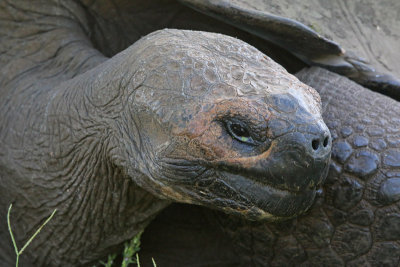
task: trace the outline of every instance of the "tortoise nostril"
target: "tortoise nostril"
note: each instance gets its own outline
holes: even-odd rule
[[[313,141],[312,139],[312,147],[315,151],[316,150],[319,148],[319,140],[318,139],[314,139]]]
[[[329,141],[329,137],[327,136],[326,136],[323,142],[323,146],[326,147],[327,146]]]

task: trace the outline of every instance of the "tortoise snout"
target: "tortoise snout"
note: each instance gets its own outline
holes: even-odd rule
[[[281,136],[275,140],[275,145],[268,155],[258,163],[260,174],[263,170],[266,174],[259,177],[266,180],[265,182],[273,185],[278,188],[296,191],[301,191],[307,188],[313,188],[321,184],[325,179],[331,152],[331,136],[328,129],[324,123],[311,125],[307,126],[307,131],[302,132],[300,131],[291,132]]]
[[[331,136],[329,131],[325,125],[316,125],[311,127],[311,133],[309,133],[305,134],[305,137],[309,140],[305,143],[307,147],[306,149],[309,155],[312,157],[316,159],[320,159],[325,157],[329,155],[331,150],[331,142],[332,144]]]
[[[328,146],[330,138],[329,136],[326,136],[322,138],[317,138],[312,140],[312,146],[313,150],[317,152],[324,148],[321,147],[327,148],[326,147]]]
[[[320,136],[317,136],[311,137],[311,142],[308,142],[309,147],[310,146],[309,150],[311,155],[317,158],[325,157],[326,155],[330,153],[331,149],[331,137],[329,132],[328,131],[324,132],[322,132]]]

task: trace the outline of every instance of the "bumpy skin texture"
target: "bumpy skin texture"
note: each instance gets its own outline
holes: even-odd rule
[[[127,9],[115,9],[92,2],[48,1],[31,4],[21,1],[2,1],[0,5],[1,54],[0,58],[1,110],[1,206],[0,221],[5,222],[6,209],[10,201],[14,203],[12,221],[18,244],[22,244],[56,207],[60,210],[25,253],[36,265],[78,265],[97,259],[144,227],[171,199],[202,204],[243,214],[252,218],[260,216],[260,211],[245,208],[249,203],[270,209],[263,201],[243,199],[224,184],[198,183],[193,195],[185,179],[173,180],[205,170],[181,161],[162,161],[169,156],[200,155],[207,159],[228,155],[222,164],[208,164],[213,168],[234,163],[246,168],[256,159],[265,164],[261,157],[248,161],[232,162],[238,157],[237,144],[225,135],[220,135],[221,125],[203,129],[200,122],[210,122],[198,116],[195,125],[182,126],[182,116],[197,115],[193,109],[185,109],[191,101],[210,100],[203,93],[213,92],[208,70],[215,70],[212,66],[197,64],[207,43],[193,52],[194,62],[183,54],[182,63],[192,66],[182,71],[180,64],[170,64],[180,70],[167,75],[153,70],[169,65],[137,45],[132,53],[126,52],[110,62],[93,47],[91,41],[107,55],[111,56],[127,47],[142,35],[166,25],[164,19],[173,25],[182,13],[168,13],[168,17],[144,14],[153,6],[138,6],[138,2],[130,2],[137,12],[134,17]],[[386,124],[397,125],[398,114],[393,114],[386,122],[379,116],[370,119],[385,125],[383,141],[373,137],[366,126],[364,138],[356,138],[356,127],[347,142],[352,148],[343,143],[335,148],[336,165],[331,168],[344,175],[332,174],[324,201],[318,200],[310,214],[297,220],[269,226],[214,214],[209,218],[209,210],[198,208],[204,212],[205,220],[198,220],[211,234],[226,239],[213,247],[206,243],[191,250],[192,255],[198,253],[194,263],[208,264],[199,247],[212,249],[209,254],[215,258],[224,255],[226,259],[217,261],[218,266],[241,263],[248,265],[285,265],[289,263],[306,265],[335,264],[364,265],[364,260],[378,266],[384,263],[395,266],[398,262],[398,166],[397,133]],[[240,111],[252,115],[250,121],[266,123],[266,114],[278,116],[294,105],[278,105],[291,97],[278,96],[262,103],[255,103],[253,97],[240,105]],[[256,87],[265,86],[257,76],[244,78],[231,62],[224,62],[220,68],[227,76],[218,76],[232,84],[241,79]],[[1,233],[0,259],[12,266],[14,254],[4,223]],[[189,102],[171,100],[169,89],[158,85],[174,84],[180,74],[188,76],[180,90]],[[164,129],[172,131],[181,138],[178,153],[153,149],[173,136]],[[310,199],[298,207],[299,201],[285,202],[278,216],[291,216],[303,211],[310,203]],[[308,188],[310,180],[281,181],[273,178],[274,185],[285,189]],[[166,187],[153,183],[150,172],[157,173],[155,164],[173,167],[164,172],[162,184],[173,184]],[[211,52],[229,51],[228,55],[242,54],[243,51],[224,44]],[[302,119],[310,119],[303,110],[310,111],[315,105],[293,106]],[[247,60],[253,65],[265,61],[249,48]],[[359,110],[351,109],[336,118],[341,121],[357,117]],[[177,56],[168,49],[182,42],[178,38],[156,53]],[[253,111],[253,103],[262,110],[263,104],[276,106],[260,115]],[[214,104],[208,107],[213,115],[226,110],[227,106]],[[173,259],[173,266],[187,254],[188,245]],[[253,165],[247,176],[258,178],[261,169]],[[232,88],[225,84],[216,86],[227,94]],[[297,84],[291,77],[283,75],[287,85]],[[163,103],[173,107],[182,113],[168,112]],[[151,96],[157,87],[168,92]],[[260,151],[247,150],[245,156],[253,156]],[[148,91],[136,86],[145,80]],[[138,62],[134,53],[142,55],[145,62]],[[237,202],[227,204],[226,194]],[[216,35],[201,35],[200,40],[211,38]],[[134,67],[141,64],[146,67],[144,72]],[[394,102],[384,100],[386,106],[396,106]],[[173,244],[162,246],[165,254]],[[156,199],[148,190],[154,194],[170,200]],[[214,136],[222,136],[223,141],[215,142]],[[268,84],[283,86],[273,79]],[[155,241],[162,245],[160,232]],[[157,131],[145,132],[148,125]],[[215,194],[223,195],[216,204]],[[129,25],[133,16],[138,24]],[[215,231],[214,219],[221,226]],[[359,104],[362,111],[372,109]],[[297,125],[294,132],[301,132],[302,127]],[[186,232],[185,239],[195,244]],[[283,163],[281,169],[294,166]],[[284,138],[277,147],[284,148]],[[159,103],[146,101],[154,97]],[[321,182],[318,175],[313,184]],[[189,43],[193,48],[198,39]],[[272,64],[274,71],[282,69]],[[247,87],[236,90],[237,95]],[[276,137],[277,128],[270,135]],[[284,120],[293,118],[284,114]],[[145,133],[138,137],[139,129]],[[254,126],[252,132],[260,132]],[[148,192],[136,185],[141,184]]]
[[[4,52],[1,56],[0,138],[0,221],[4,221],[8,205],[13,202],[12,223],[18,245],[23,244],[56,207],[57,214],[24,253],[34,266],[59,266],[88,264],[104,256],[142,229],[165,207],[173,201],[202,205],[243,216],[248,219],[265,219],[274,220],[296,216],[310,207],[328,169],[331,142],[328,130],[322,119],[319,95],[253,47],[240,40],[219,34],[174,30],[158,31],[143,38],[109,60],[90,45],[85,10],[74,2],[47,2],[41,6],[13,0],[12,4],[2,1],[0,27],[5,31],[0,40]],[[6,265],[11,265],[14,257],[6,226],[1,224],[0,258]],[[27,261],[20,264],[30,266]]]
[[[274,253],[268,258],[258,258],[259,262],[269,262],[274,266],[282,266],[290,263],[295,265],[360,266],[397,266],[400,262],[400,234],[399,230],[400,218],[399,202],[400,196],[400,106],[398,102],[367,90],[344,78],[320,69],[302,72],[298,76],[301,80],[317,89],[323,102],[323,115],[332,134],[333,142],[332,161],[329,174],[324,186],[324,196],[315,205],[308,215],[286,224],[263,228],[259,228],[253,233],[262,232],[274,241],[272,246]],[[255,244],[252,247],[260,247],[264,250],[268,247]],[[255,255],[264,255],[261,251],[255,251]],[[278,228],[276,235],[272,233]]]
[[[376,266],[398,266],[400,262],[400,203],[400,103],[387,97],[371,92],[343,78],[320,69],[316,69],[308,73],[304,72],[297,75],[301,80],[318,89],[323,100],[323,113],[334,140],[332,161],[328,178],[324,186],[325,192],[324,202],[328,204],[320,209],[325,215],[320,217],[320,222],[327,218],[335,230],[330,239],[330,246],[326,248],[336,264],[345,263],[349,266],[371,265]],[[328,229],[327,225],[313,223],[316,231]],[[313,257],[308,262],[323,262],[323,258]],[[339,84],[342,90],[334,90]]]
[[[345,78],[321,69],[314,68],[300,72],[297,76],[304,82],[317,89],[321,96],[323,107],[323,116],[332,134],[333,140],[332,160],[328,177],[323,186],[323,192],[308,213],[290,221],[270,224],[255,222],[250,222],[205,209],[180,206],[172,206],[160,215],[148,228],[143,238],[142,257],[147,262],[148,257],[155,257],[159,264],[165,266],[261,266],[398,266],[400,262],[400,128],[400,104],[387,97],[372,92]],[[182,260],[182,256],[190,243],[194,243],[203,250]],[[174,230],[173,225],[180,225],[180,230]],[[173,238],[178,234],[187,238]],[[206,244],[220,244],[208,248]],[[195,221],[200,221],[201,228]]]

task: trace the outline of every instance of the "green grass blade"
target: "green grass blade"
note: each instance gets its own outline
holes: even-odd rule
[[[152,258],[153,267],[157,267],[156,263],[153,257]]]
[[[138,267],[140,267],[140,264],[139,255],[140,254],[136,253],[136,262]]]
[[[19,253],[16,242],[14,236],[12,232],[10,221],[10,215],[12,207],[12,204],[10,204],[7,215],[7,218],[8,228],[12,241],[15,251],[16,255],[19,255]]]
[[[21,250],[20,249],[19,254],[22,254],[23,252],[26,248],[32,241],[40,232],[45,225],[51,220],[55,213],[56,213],[57,209],[55,209],[52,213],[46,220],[32,236],[25,244]]]

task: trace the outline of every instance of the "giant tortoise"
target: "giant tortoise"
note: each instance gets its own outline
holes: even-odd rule
[[[155,256],[163,266],[250,264],[254,265],[319,264],[398,264],[398,251],[399,147],[399,105],[395,100],[366,90],[342,77],[319,69],[303,70],[299,77],[321,91],[323,106],[315,90],[302,83],[261,52],[265,52],[294,73],[307,65],[322,66],[394,98],[398,97],[399,81],[390,74],[381,74],[355,55],[349,55],[338,45],[298,22],[252,9],[246,2],[208,1],[50,1],[4,1],[0,3],[1,26],[0,171],[0,218],[4,223],[7,206],[13,202],[12,222],[18,245],[24,243],[56,207],[59,212],[32,243],[21,260],[22,266],[72,266],[92,264],[119,248],[123,242],[148,226],[144,239],[143,255]],[[0,225],[0,258],[6,266],[13,264],[14,254],[5,223]],[[171,220],[182,234],[177,240],[169,237]],[[237,37],[257,47],[228,36],[204,31],[215,31]],[[164,209],[173,202],[187,203]],[[326,187],[320,188],[329,170]],[[156,31],[165,27],[185,29]],[[333,162],[328,164],[332,145]],[[322,119],[322,112],[331,134]],[[157,245],[166,249],[157,251]]]

